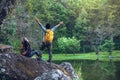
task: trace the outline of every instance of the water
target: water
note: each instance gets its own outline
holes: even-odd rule
[[[120,62],[118,61],[119,62],[115,61],[117,62],[109,61],[103,61],[95,60],[97,61],[85,60],[68,60],[64,61],[54,61],[55,63],[60,64],[62,62],[70,62],[74,68],[76,73],[77,73],[80,79],[81,80],[120,80]]]

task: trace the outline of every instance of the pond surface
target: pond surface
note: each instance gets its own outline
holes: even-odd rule
[[[120,61],[116,62],[118,61],[115,62],[111,61],[103,61],[95,60],[97,61],[83,60],[68,60],[64,61],[54,61],[55,63],[60,64],[62,62],[70,62],[74,68],[76,73],[78,74],[80,80],[120,80]]]

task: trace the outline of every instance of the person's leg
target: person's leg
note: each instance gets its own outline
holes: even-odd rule
[[[46,43],[47,49],[48,49],[49,57],[48,62],[50,62],[51,64],[52,60],[52,43],[48,43],[50,42]]]
[[[38,57],[37,60],[42,60],[42,53],[38,51],[35,51],[35,53]]]
[[[41,53],[40,52],[36,50],[32,50],[30,54],[31,58],[33,55],[37,55],[39,58],[41,55]]]
[[[38,53],[35,54],[42,59],[42,51],[45,49],[46,45],[43,41],[40,47],[39,46],[40,52]]]
[[[31,49],[29,52],[28,50],[25,56],[27,57],[31,57]]]
[[[35,55],[35,51],[33,50],[31,50],[28,55],[28,57],[33,57],[31,56]]]
[[[44,43],[43,41],[40,47],[40,50],[43,51],[45,49],[46,45],[45,41]]]
[[[35,50],[31,52],[31,58],[33,55],[37,55],[37,60],[42,60],[42,53],[36,50]]]

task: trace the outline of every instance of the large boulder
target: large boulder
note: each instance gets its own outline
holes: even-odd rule
[[[70,75],[73,79],[74,77],[74,80],[79,80],[79,78],[77,74],[75,73],[74,69],[70,63],[68,62],[62,62],[60,65],[62,69],[64,69],[68,74],[69,72],[69,77]]]
[[[70,80],[74,79],[75,80],[79,80],[78,76],[75,72],[71,64],[67,62],[63,62],[58,66],[65,70],[65,74],[66,73],[65,75],[61,70],[57,69],[51,69],[50,71],[44,72],[40,77],[39,75],[36,79],[35,77],[35,80]],[[68,75],[68,73],[69,73],[69,74]],[[67,74],[67,75],[66,76],[66,74]]]
[[[5,77],[5,80],[35,80],[33,79],[40,80],[49,80],[47,79],[42,78],[45,76],[45,78],[48,78],[52,76],[53,74],[53,77],[51,77],[56,79],[50,79],[53,80],[71,80],[72,78],[71,73],[70,73],[60,66],[61,65],[53,64],[52,62],[51,66],[48,62],[44,61],[38,61],[35,59],[24,57],[24,56],[13,53],[0,53],[0,79],[4,79]],[[43,79],[38,79],[41,78]]]
[[[52,69],[50,71],[44,72],[40,77],[39,75],[36,79],[35,77],[35,80],[72,80],[70,77],[70,76],[65,75],[61,70],[57,69]]]

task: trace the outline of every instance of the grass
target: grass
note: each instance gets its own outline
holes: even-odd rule
[[[53,52],[53,60],[96,60],[97,58],[96,54],[94,53],[96,52],[92,52],[90,53],[86,53],[72,54],[62,54],[64,53],[58,54],[54,54]],[[99,60],[104,61],[109,61],[109,53],[107,52],[99,52]],[[111,59],[114,61],[120,61],[120,51],[113,51],[112,54],[113,58]],[[48,54],[43,54],[43,59],[46,59],[44,60],[48,59]]]

